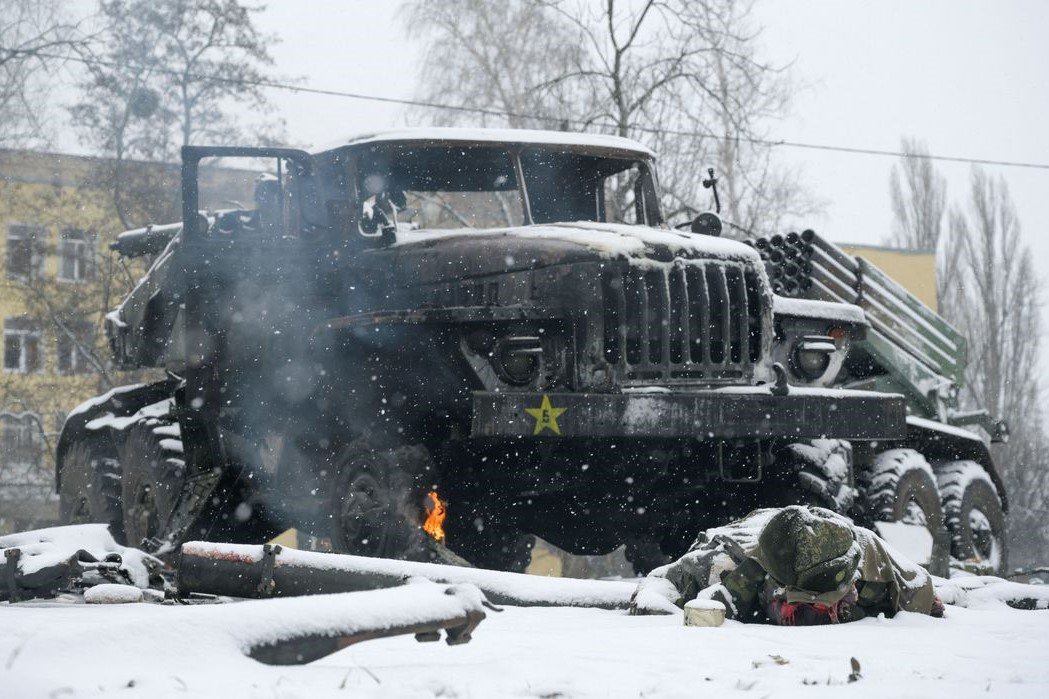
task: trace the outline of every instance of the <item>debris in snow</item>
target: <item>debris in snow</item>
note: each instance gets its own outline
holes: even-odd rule
[[[486,616],[484,607],[489,606],[483,594],[473,585],[442,586],[428,583],[412,584],[395,589],[321,596],[305,599],[264,600],[232,605],[223,609],[245,618],[232,626],[243,624],[249,616],[252,623],[246,624],[248,633],[241,635],[241,646],[247,655],[260,662],[273,665],[305,664],[361,641],[413,633],[420,642],[439,641],[441,630],[445,631],[447,645],[457,645],[469,642],[475,629]]]
[[[406,578],[417,577],[444,584],[471,584],[479,588],[493,603],[521,606],[575,606],[625,610],[636,585],[629,582],[552,578],[446,565],[293,550],[266,546],[187,542],[182,546],[178,571],[178,593],[200,592],[243,597],[308,595],[365,590],[399,586]]]
[[[143,602],[143,590],[135,586],[111,583],[105,583],[91,587],[84,592],[84,601],[89,604],[119,604]]]
[[[778,654],[768,654],[768,658],[770,659],[772,664],[782,666],[791,663],[788,659]],[[752,661],[752,667],[755,669],[771,664],[763,659]]]
[[[726,616],[726,608],[724,604],[716,600],[700,599],[695,599],[686,603],[684,609],[684,625],[698,627],[715,627],[720,626],[724,623]]]
[[[151,575],[163,566],[161,561],[137,549],[122,546],[116,543],[105,524],[83,524],[48,528],[0,536],[0,552],[5,562],[2,572],[4,584],[0,586],[0,599],[24,599],[54,596],[59,590],[68,589],[75,585],[85,586],[107,582],[127,583],[143,589],[149,587]]]
[[[858,681],[862,677],[861,672],[861,666],[859,662],[855,657],[850,657],[850,665],[851,671],[848,677],[848,682],[850,683]]]
[[[1027,584],[1009,581],[999,577],[962,574],[949,579],[934,577],[933,581],[936,592],[944,604],[968,608],[982,608],[1006,605],[1015,609],[1028,610],[1042,610],[1049,609],[1049,586]]]

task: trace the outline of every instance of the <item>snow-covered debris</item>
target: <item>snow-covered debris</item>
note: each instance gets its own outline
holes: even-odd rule
[[[135,603],[143,601],[143,590],[135,586],[112,583],[103,583],[87,589],[84,593],[84,601],[89,604],[114,604]]]
[[[441,630],[448,631],[448,644],[464,643],[486,615],[484,597],[475,587],[425,584],[369,592],[198,606],[135,604],[91,608],[80,604],[43,608],[36,606],[0,607],[0,628],[12,630],[11,634],[0,634],[0,651],[5,659],[0,675],[4,696],[39,696],[45,686],[90,686],[92,692],[136,688],[152,697],[176,675],[210,669],[217,677],[235,677],[239,683],[260,675],[262,664],[302,664],[361,641],[403,634],[422,634],[419,640],[435,640]],[[196,684],[188,696],[220,696],[222,692],[207,683]],[[53,672],[60,658],[60,673]]]
[[[409,577],[424,578],[437,583],[476,585],[493,603],[526,606],[579,606],[626,610],[635,586],[630,582],[554,578],[437,564],[282,549],[275,556],[272,569],[273,595],[308,594],[306,581],[320,578],[315,573],[323,573],[324,590],[315,590],[321,583],[312,583],[313,591],[344,591],[396,586]],[[182,545],[179,578],[179,590],[250,597],[260,577],[254,575],[252,584],[244,583],[248,578],[237,578],[255,569],[238,567],[260,565],[266,555],[262,546],[191,542]],[[199,582],[206,577],[206,590]]]
[[[961,607],[972,608],[998,607],[1006,605],[1015,609],[1030,610],[1049,610],[1049,586],[1027,584],[1010,581],[994,576],[983,576],[960,573],[949,579],[934,577],[933,582],[937,594],[945,604]]]
[[[720,626],[726,621],[726,606],[717,600],[698,598],[686,603],[684,607],[684,622],[685,626],[706,627],[715,627]]]
[[[119,556],[118,568],[126,577],[129,582],[140,588],[148,588],[150,573],[163,565],[159,560],[140,550],[120,545],[113,538],[105,524],[83,524],[48,528],[0,536],[0,561],[5,556],[7,550],[18,549],[20,553],[18,565],[22,575],[34,574],[50,567],[60,565],[72,559],[82,564],[110,560],[115,563],[114,555]]]

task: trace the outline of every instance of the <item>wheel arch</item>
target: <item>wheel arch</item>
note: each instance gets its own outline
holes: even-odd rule
[[[135,384],[117,387],[102,395],[89,399],[76,408],[67,416],[60,433],[56,447],[55,476],[55,493],[59,490],[61,483],[62,467],[65,455],[77,440],[87,435],[97,435],[103,432],[98,428],[93,429],[87,426],[96,419],[109,416],[119,418],[133,415],[146,406],[156,403],[172,396],[179,380],[173,376],[161,381],[148,384]],[[111,438],[117,430],[107,430]]]
[[[988,474],[998,492],[1002,505],[1003,512],[1008,513],[1009,505],[1003,481],[996,465],[989,446],[975,434],[960,428],[920,418],[908,417],[906,446],[913,448],[922,453],[931,463],[935,461],[947,461],[970,460],[979,463]]]

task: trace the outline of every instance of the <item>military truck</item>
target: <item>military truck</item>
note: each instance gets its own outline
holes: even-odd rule
[[[57,488],[65,521],[105,521],[123,539],[162,553],[191,537],[258,542],[292,525],[341,552],[466,562],[516,571],[526,566],[535,535],[576,554],[602,554],[625,544],[628,558],[642,571],[683,553],[699,530],[761,506],[816,502],[867,523],[903,521],[918,526],[935,545],[931,563],[944,570],[951,533],[955,556],[1004,565],[1004,493],[987,445],[941,416],[922,418],[897,386],[873,381],[885,368],[864,359],[872,342],[870,314],[849,299],[800,299],[777,296],[759,251],[720,236],[722,221],[710,211],[675,229],[665,222],[653,152],[635,141],[610,136],[517,130],[423,129],[360,136],[314,152],[274,148],[184,147],[182,153],[183,222],[123,232],[112,247],[122,256],[152,256],[149,271],[106,321],[116,366],[164,370],[162,381],[119,388],[82,405],[68,417],[58,444]],[[253,205],[222,202],[203,185],[208,167],[236,159],[260,171]]]

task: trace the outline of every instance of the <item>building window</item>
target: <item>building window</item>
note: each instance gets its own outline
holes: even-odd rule
[[[90,326],[86,325],[68,325],[73,335],[59,327],[56,327],[56,362],[58,373],[67,375],[91,373],[94,368],[83,349],[91,347]]]
[[[43,248],[47,236],[46,229],[42,227],[14,224],[8,227],[6,246],[6,272],[8,278],[25,279],[42,275],[44,259]]]
[[[62,231],[59,246],[59,255],[58,278],[64,281],[81,281],[93,278],[93,256],[94,238],[90,233],[77,229],[67,229]]]
[[[39,330],[21,318],[7,318],[3,333],[3,371],[22,373],[29,373],[41,371],[42,362]]]
[[[45,451],[41,430],[41,424],[37,415],[28,412],[14,413],[0,411],[0,494],[0,498],[11,500],[29,497],[36,493],[45,492],[51,480],[42,469]]]

